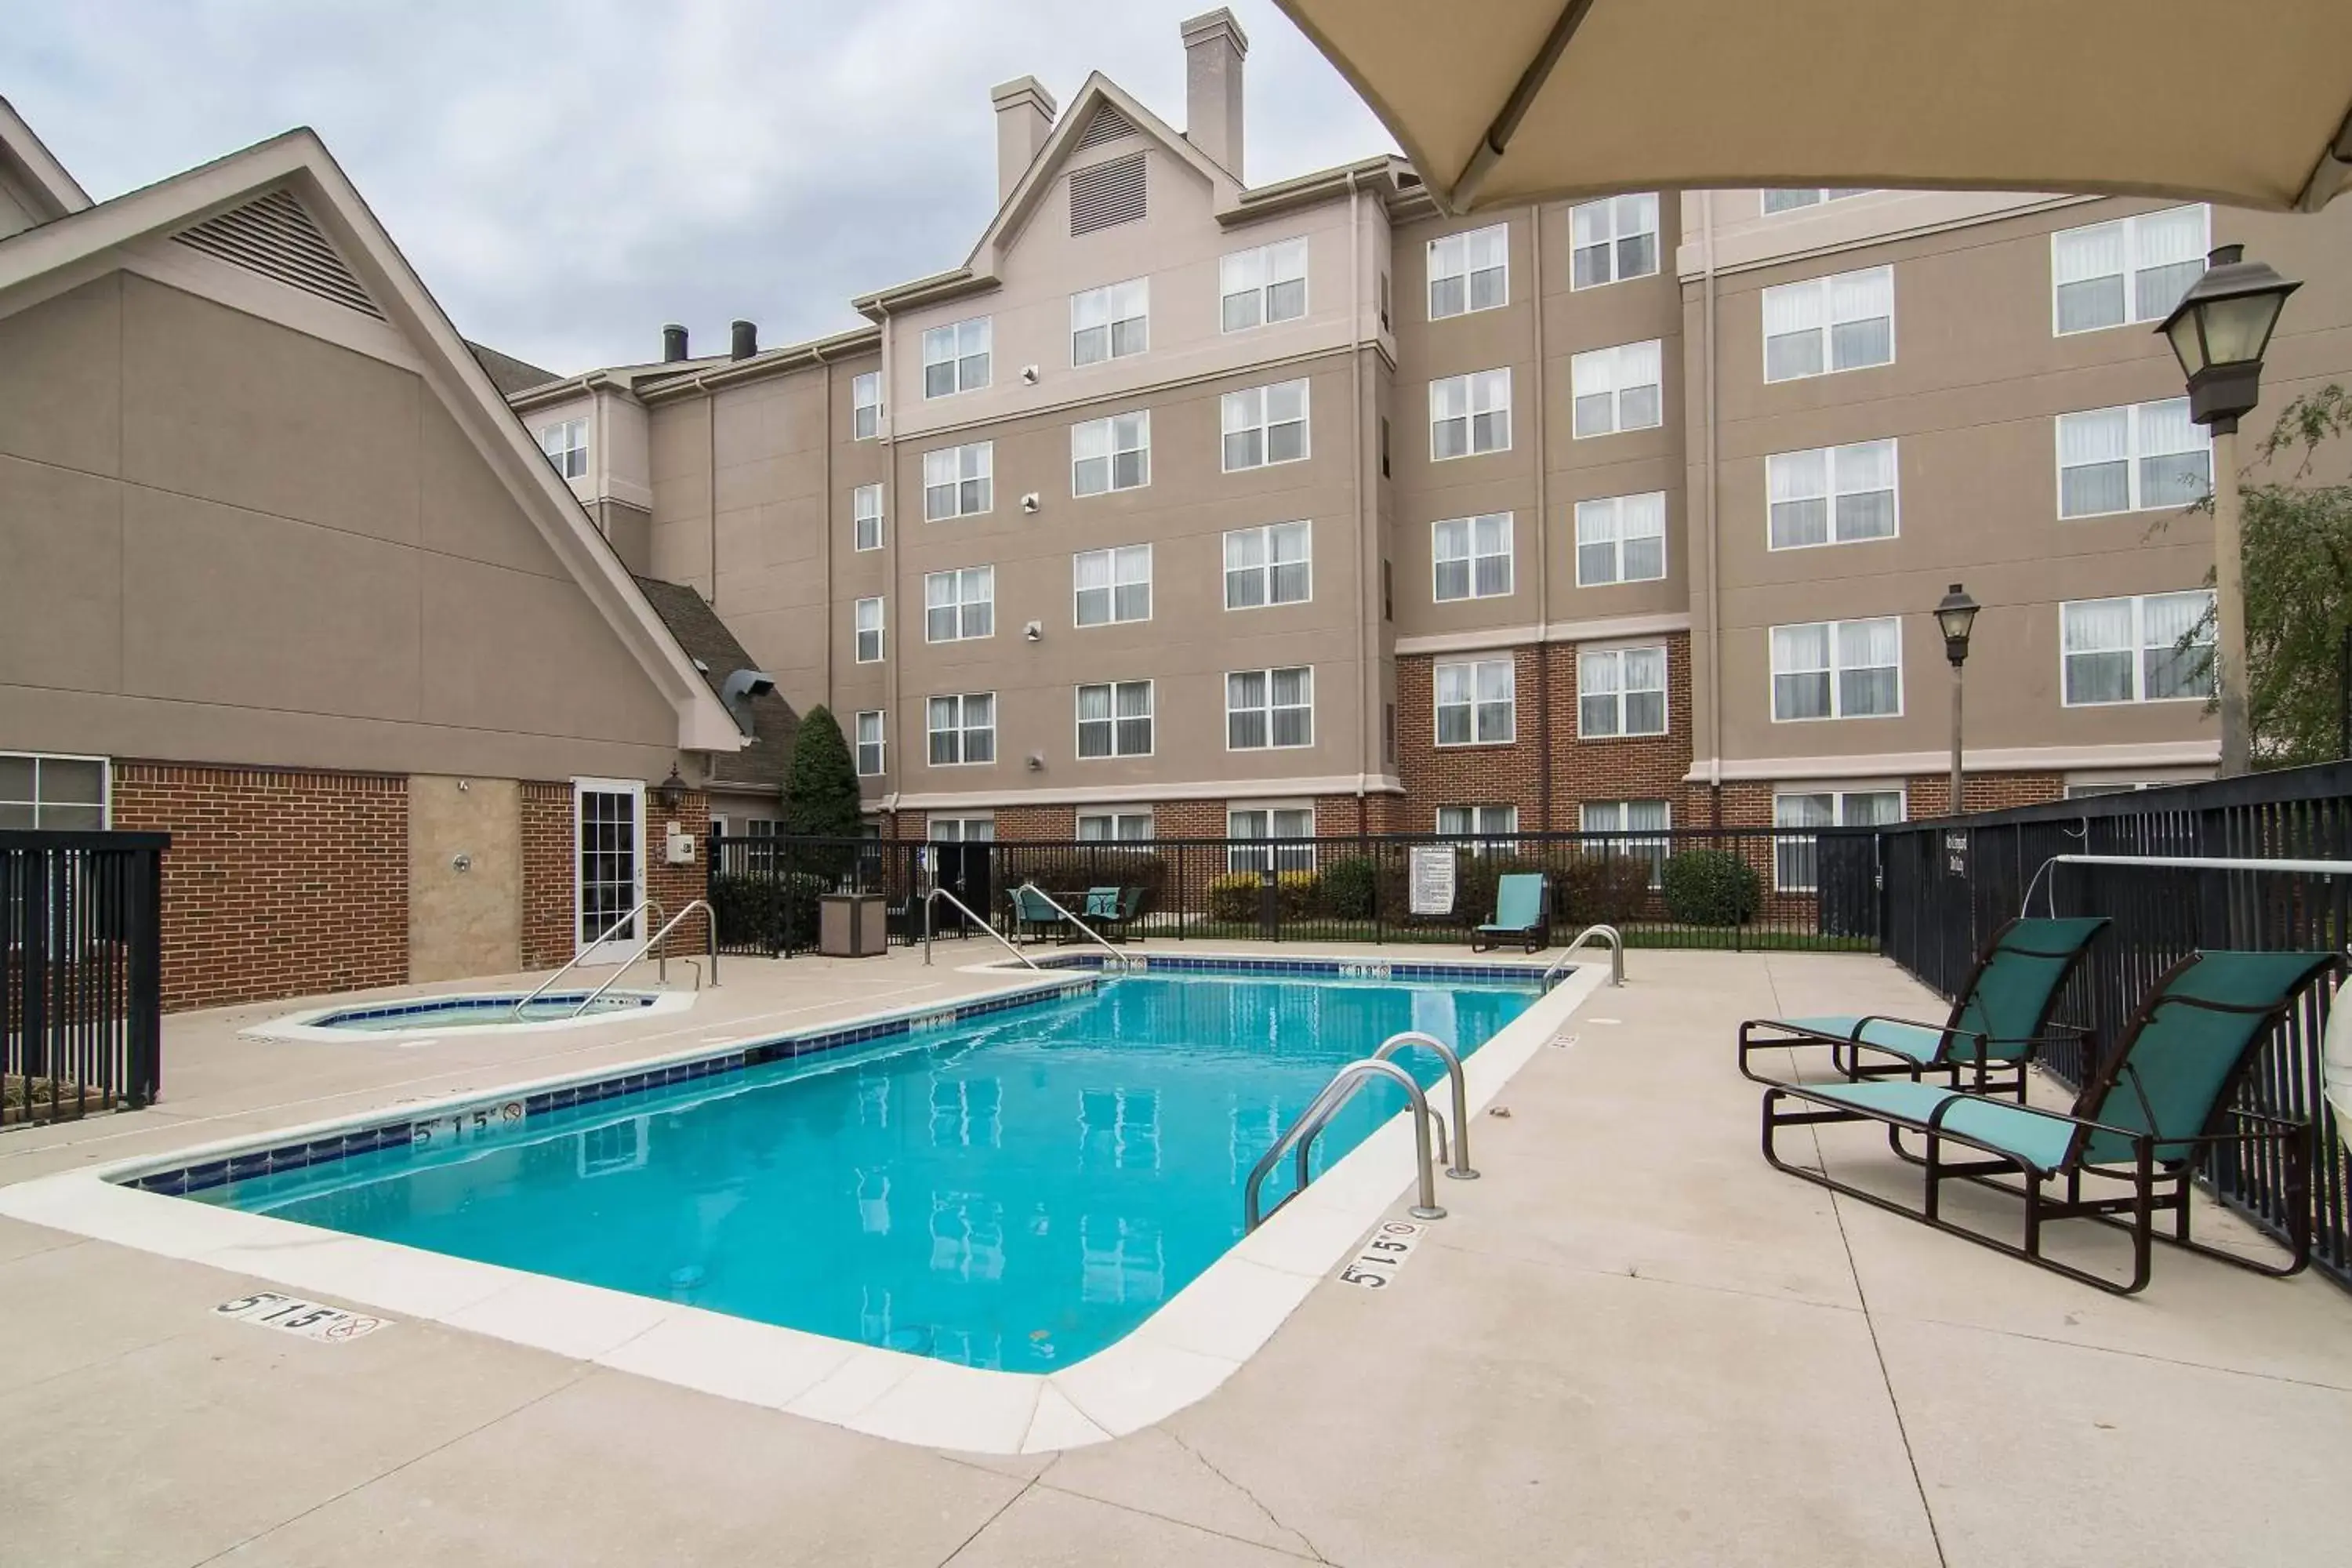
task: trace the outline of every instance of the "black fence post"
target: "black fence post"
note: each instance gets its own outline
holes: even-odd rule
[[[142,1109],[154,1101],[161,1089],[161,1038],[162,856],[160,850],[130,852],[129,874],[121,880],[130,905],[123,924],[128,940],[128,978],[124,1024],[127,1039],[127,1094],[131,1109]]]

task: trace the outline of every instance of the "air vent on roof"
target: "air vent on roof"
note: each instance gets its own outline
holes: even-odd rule
[[[1146,208],[1145,153],[1139,152],[1074,171],[1069,177],[1070,233],[1074,237],[1145,216]]]
[[[1136,132],[1136,126],[1113,106],[1104,103],[1095,110],[1076,143],[1076,150],[1082,152]]]
[[[373,318],[383,320],[382,312],[299,202],[289,192],[278,190],[222,213],[173,237],[179,243]]]

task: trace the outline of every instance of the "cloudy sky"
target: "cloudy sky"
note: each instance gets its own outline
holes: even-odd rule
[[[560,372],[655,357],[663,321],[688,323],[700,350],[722,343],[730,319],[754,319],[772,345],[852,325],[851,295],[960,264],[995,205],[992,85],[1030,73],[1066,106],[1090,70],[1102,69],[1181,130],[1184,71],[1177,23],[1208,0],[0,0],[0,96],[7,97],[96,199],[108,198],[302,123],[319,131],[464,333]],[[1231,0],[1248,35],[1246,177],[1256,184],[1391,149],[1388,136],[1314,49],[1265,0]]]

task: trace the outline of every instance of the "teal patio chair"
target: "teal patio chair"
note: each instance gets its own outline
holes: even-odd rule
[[[1549,942],[1548,879],[1541,873],[1511,873],[1497,878],[1495,913],[1491,921],[1475,929],[1471,944],[1474,952],[1496,949],[1506,937],[1523,941],[1527,952],[1532,953]]]
[[[1126,941],[1139,914],[1146,889],[1139,885],[1099,887],[1088,889],[1084,917],[1089,924],[1109,940]]]
[[[1026,884],[1008,890],[1008,898],[1011,902],[1016,940],[1054,935],[1063,924],[1061,915],[1041,892]]]
[[[1981,954],[1942,1025],[1880,1016],[1845,1016],[1750,1020],[1741,1024],[1737,1041],[1741,1074],[1760,1084],[1779,1081],[1754,1069],[1752,1053],[1797,1046],[1828,1046],[1833,1068],[1850,1080],[1893,1076],[1919,1079],[1928,1072],[1943,1073],[1958,1088],[1964,1069],[1973,1069],[1969,1087],[1979,1092],[2009,1092],[2024,1100],[2028,1064],[2040,1046],[2084,1032],[2050,1022],[2059,996],[2095,940],[2110,923],[2106,917],[2013,920],[2002,926]],[[2007,1070],[1998,1082],[1989,1073],[1996,1064]]]
[[[2186,957],[2158,980],[2117,1044],[2065,1113],[1927,1083],[1898,1080],[1770,1086],[1761,1100],[1764,1157],[1779,1170],[2116,1294],[2134,1294],[2148,1281],[2157,1212],[2172,1213],[2171,1244],[2257,1272],[2284,1278],[2304,1268],[2311,1253],[2308,1126],[2231,1105],[2257,1047],[2305,989],[2336,966],[2340,955],[2327,952],[2205,952]],[[2288,1264],[2278,1268],[2191,1240],[2189,1184],[2200,1154],[2235,1145],[2240,1159],[2278,1158],[2285,1175]],[[1842,1122],[1884,1125],[1895,1152],[1924,1170],[1923,1202],[1918,1209],[1779,1157],[1773,1144],[1780,1128]],[[2047,1221],[2084,1217],[2129,1232],[2133,1271],[2125,1282],[2046,1258],[2041,1243]],[[2023,1241],[2017,1245],[1951,1222],[1940,1213],[1940,1184],[1957,1176],[2020,1197],[2023,1204]],[[1924,1139],[1924,1153],[1912,1154],[1902,1146],[1905,1133]],[[1948,1159],[1948,1145],[1982,1158]],[[2085,1184],[2105,1182],[2104,1195],[2084,1195]],[[2063,1197],[2043,1194],[2053,1182],[2063,1183]],[[1804,1109],[1778,1109],[1790,1100]]]

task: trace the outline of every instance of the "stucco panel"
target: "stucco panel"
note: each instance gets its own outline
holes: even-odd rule
[[[0,678],[12,684],[105,691],[120,690],[121,679],[122,524],[119,485],[105,479],[0,455]],[[29,743],[38,737],[0,735],[0,749]]]
[[[0,452],[95,474],[117,474],[122,449],[121,389],[118,347],[121,335],[120,276],[110,275],[19,312],[0,317]]]
[[[424,711],[429,721],[542,735],[620,741],[652,745],[677,735],[674,713],[576,584],[451,557],[425,555],[422,563]]]
[[[512,495],[437,399],[424,399],[421,432],[422,543],[425,549],[544,576],[568,578],[568,574]]]

